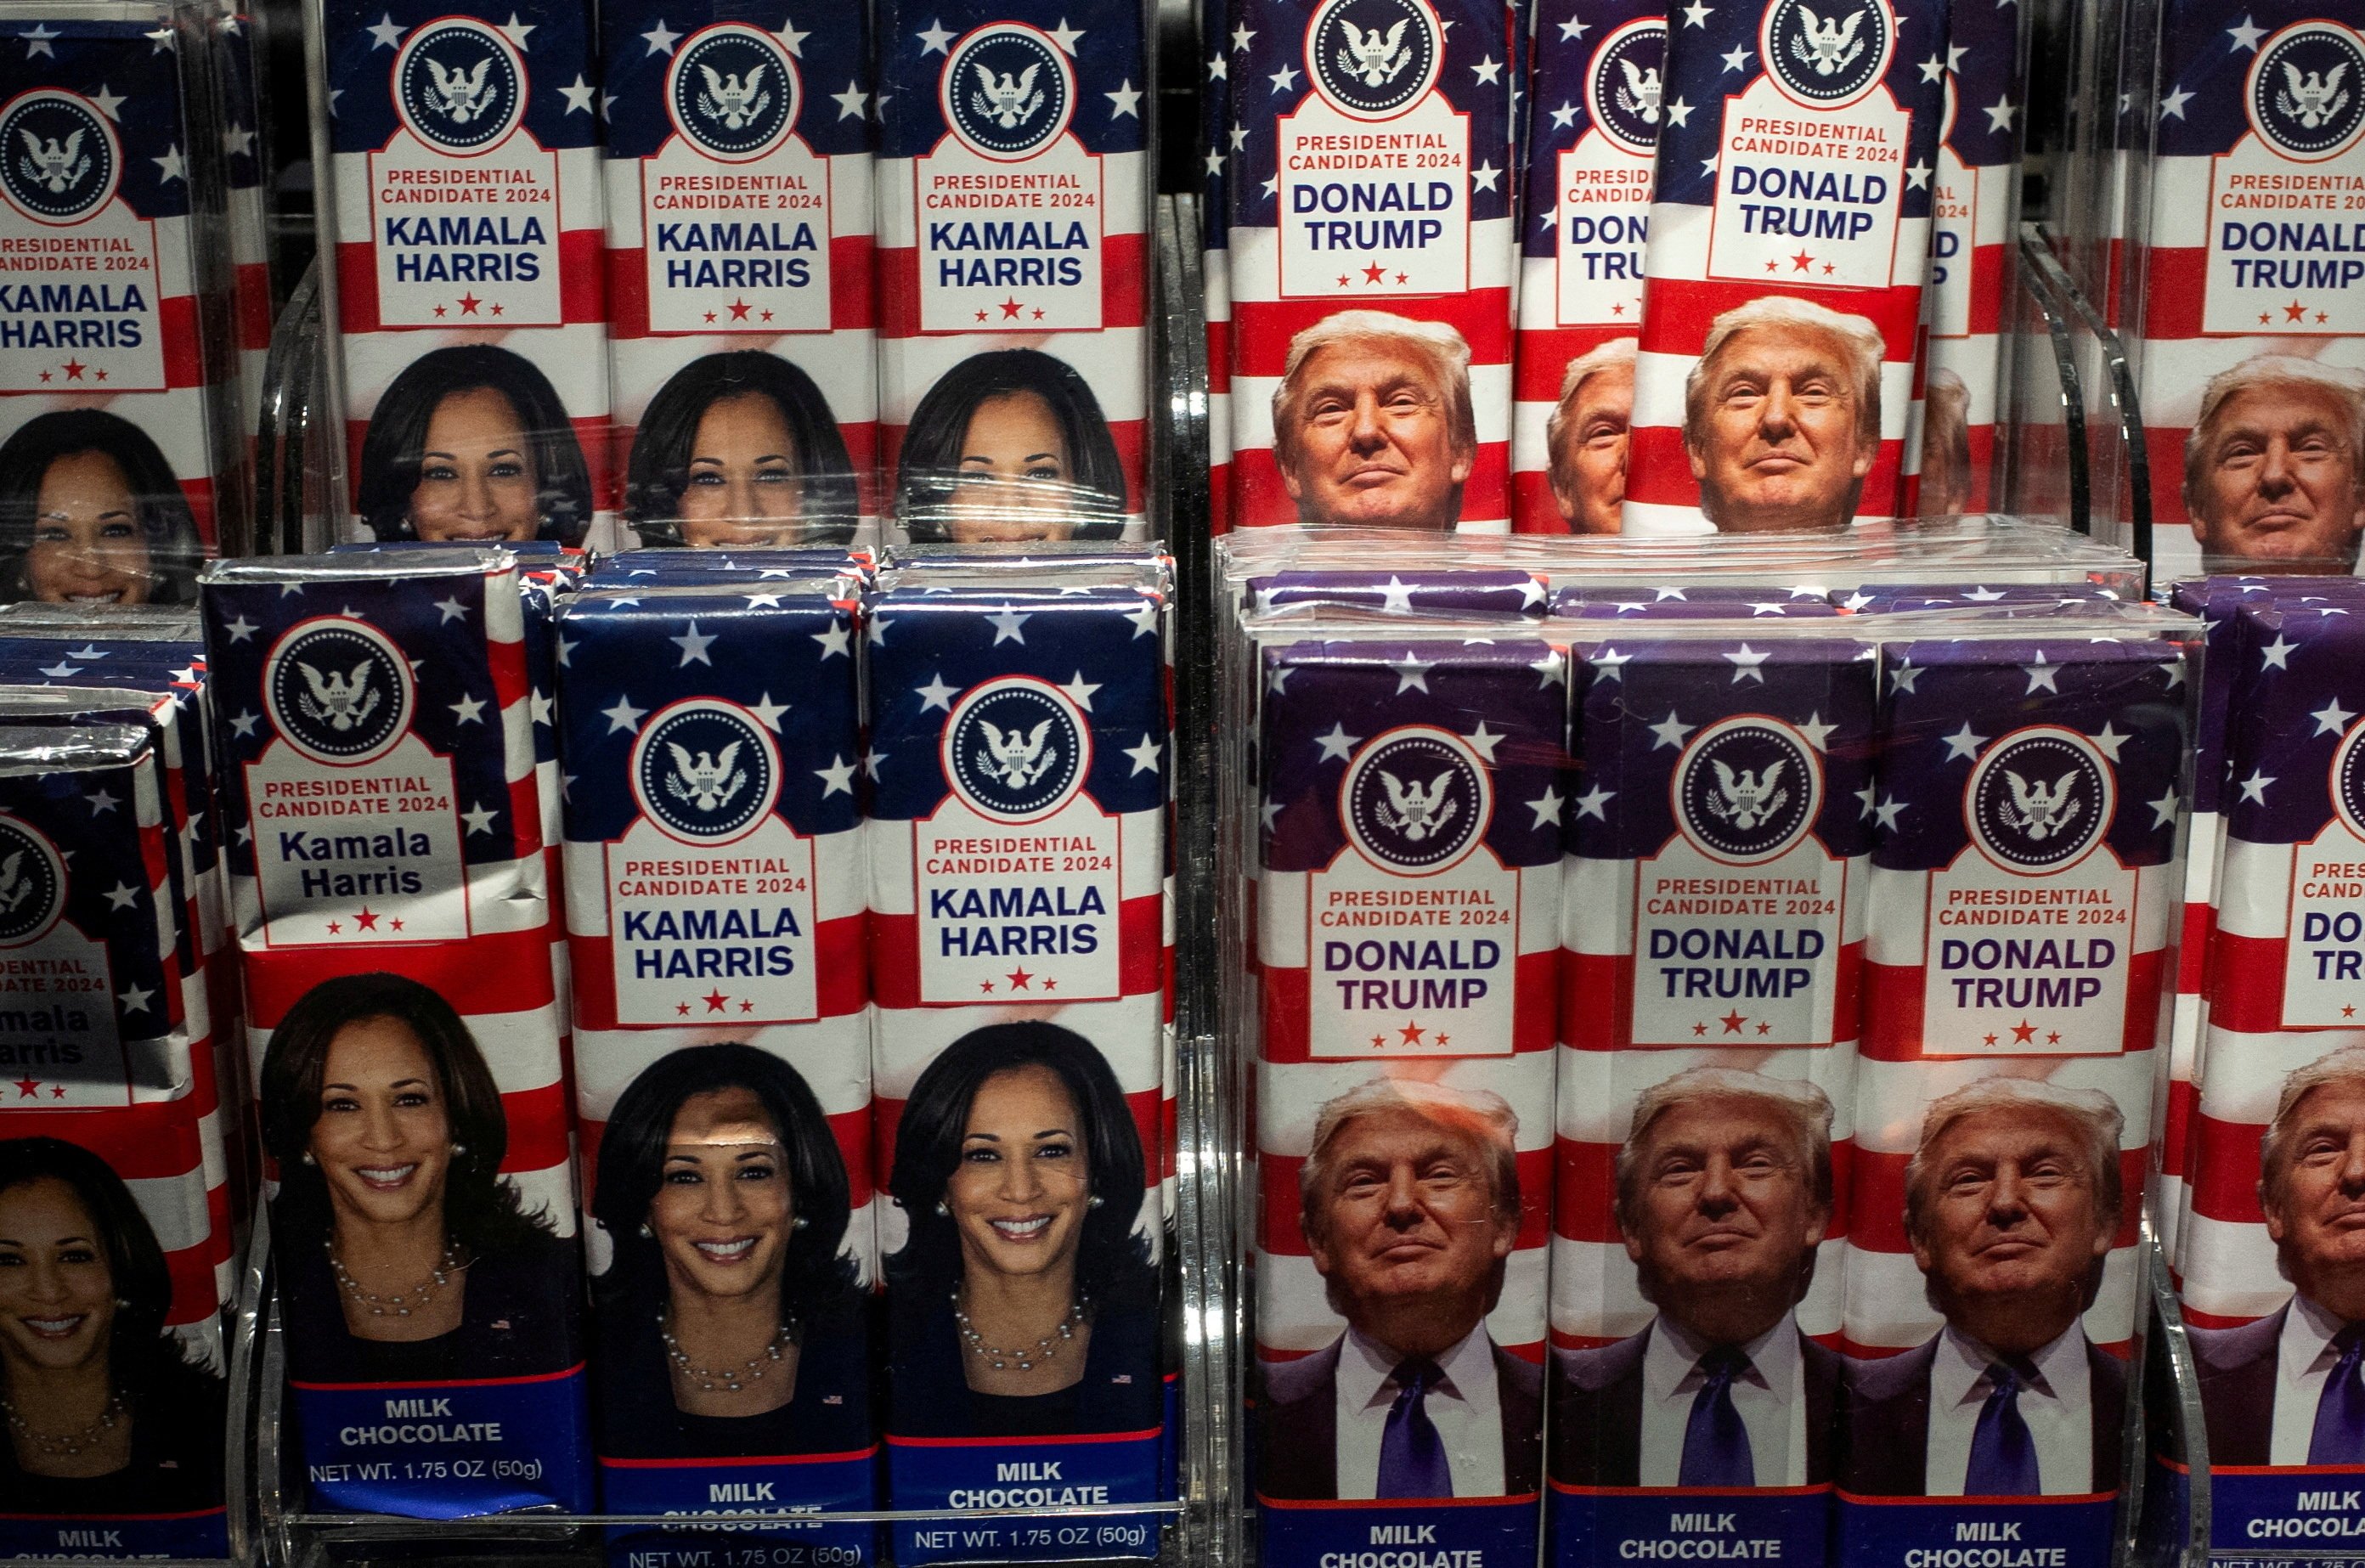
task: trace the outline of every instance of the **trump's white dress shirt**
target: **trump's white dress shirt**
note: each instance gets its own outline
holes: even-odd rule
[[[1771,1329],[1740,1347],[1751,1368],[1732,1381],[1731,1394],[1750,1442],[1755,1485],[1795,1486],[1806,1484],[1807,1444],[1804,1367],[1794,1320],[1788,1313]],[[1642,1427],[1639,1484],[1649,1488],[1680,1485],[1681,1462],[1694,1403],[1709,1379],[1698,1364],[1712,1348],[1690,1336],[1663,1314],[1653,1321],[1643,1359]]]
[[[1452,1497],[1481,1497],[1505,1495],[1505,1465],[1498,1384],[1491,1340],[1482,1324],[1436,1360],[1442,1377],[1428,1390],[1422,1404],[1440,1439],[1450,1465]],[[1343,1338],[1335,1382],[1337,1435],[1336,1495],[1341,1501],[1376,1497],[1382,1450],[1387,1420],[1400,1389],[1394,1373],[1405,1356],[1350,1327]]]
[[[2022,1386],[2015,1404],[2034,1444],[2043,1495],[2077,1495],[2093,1492],[2091,1370],[2087,1360],[2088,1343],[2080,1325],[2074,1325],[2029,1358],[2036,1377]],[[1929,1495],[1965,1495],[1971,1451],[1978,1421],[1993,1386],[1989,1369],[2000,1357],[1949,1326],[1939,1337],[1932,1367],[1924,1489]]]

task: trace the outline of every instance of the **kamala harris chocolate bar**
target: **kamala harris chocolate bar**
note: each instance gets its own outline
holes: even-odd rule
[[[1944,3],[1899,10],[1883,0],[1853,0],[1837,7],[1792,0],[1755,0],[1712,9],[1670,30],[1653,198],[1624,524],[1634,532],[1753,532],[1834,527],[1853,520],[1900,515],[1901,457],[1922,305],[1944,84],[1920,62],[1945,49],[1948,10]],[[1769,448],[1783,449],[1783,462],[1755,460]]]
[[[1418,1501],[1440,1547],[1478,1563],[1531,1562],[1539,1542],[1554,1003],[1567,693],[1564,654],[1539,638],[1285,641],[1286,632],[1261,648],[1257,729],[1257,974],[1262,1014],[1256,1070],[1258,1206],[1254,1484],[1267,1562],[1301,1565],[1363,1545]],[[1385,1234],[1440,1248],[1428,1269],[1374,1262]]]
[[[321,0],[306,11],[314,92],[314,161],[324,254],[323,305],[338,336],[332,375],[345,418],[352,532],[363,538],[473,542],[580,541],[611,510],[607,434],[610,415],[596,44],[586,10],[542,1],[476,14],[410,0],[402,14],[353,0]]]
[[[869,537],[876,530],[878,373],[873,282],[872,58],[865,14],[812,6],[796,16],[724,0],[639,0],[603,9],[610,342],[622,521],[643,542],[737,544]]]
[[[1653,0],[1546,0],[1534,13],[1533,76],[1526,94],[1519,301],[1515,366],[1512,451],[1514,528],[1522,532],[1607,533],[1619,532],[1651,198],[1653,159],[1661,125],[1666,29],[1664,8]]]
[[[869,601],[863,637],[869,749],[841,770],[868,775],[875,1087],[889,1342],[888,1476],[892,1506],[959,1511],[1139,1503],[1158,1497],[1163,1410],[1159,1269],[1170,720],[1162,598],[1136,588],[1010,584],[888,588]],[[1084,1514],[1062,1519],[1048,1538],[1009,1518],[892,1527],[902,1561],[1050,1554],[1060,1529],[1084,1529],[1100,1555],[1149,1555],[1158,1534],[1148,1516]]]
[[[224,812],[264,1144],[279,1178],[273,1214],[310,1494],[321,1505],[442,1517],[552,1503],[579,1512],[591,1498],[579,1256],[522,618],[511,557],[499,551],[296,558],[219,564],[204,586],[208,668],[220,741]]]

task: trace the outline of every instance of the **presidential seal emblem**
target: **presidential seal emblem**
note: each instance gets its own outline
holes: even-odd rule
[[[0,192],[18,211],[40,223],[58,225],[78,222],[101,207],[117,194],[123,155],[112,124],[91,102],[68,92],[43,89],[22,94],[0,109]]]
[[[707,846],[725,844],[744,836],[771,812],[778,800],[781,778],[780,756],[769,728],[745,709],[721,700],[691,699],[665,707],[640,729],[630,760],[630,786],[642,813],[670,836],[687,843]]]
[[[988,160],[1014,161],[1034,156],[1066,131],[1074,112],[1075,77],[1069,58],[1049,35],[1020,23],[1002,22],[978,28],[956,42],[939,75],[939,104],[947,125],[964,146]]]
[[[2030,876],[2065,870],[2083,859],[2102,838],[2115,810],[2115,778],[2103,752],[2082,733],[2061,726],[2039,725],[2015,731],[1990,745],[1975,765],[1966,786],[1964,813],[1970,838],[1985,856],[2007,870]]]
[[[46,936],[62,913],[66,886],[62,857],[44,834],[28,823],[12,816],[0,816],[0,948],[18,947]]]
[[[1588,64],[1586,89],[1586,110],[1595,129],[1618,150],[1638,158],[1653,156],[1662,121],[1662,75],[1667,30],[1662,18],[1645,17],[1615,28],[1597,45]]]
[[[2332,21],[2308,19],[2278,31],[2258,49],[2246,81],[2245,108],[2251,129],[2271,151],[2290,160],[2311,162],[2326,161],[2349,150],[2365,129],[2365,39],[2349,28]]]
[[[1759,47],[1767,75],[1781,94],[1809,109],[1834,109],[1848,106],[1868,95],[1885,76],[1897,39],[1894,14],[1884,0],[1777,0],[1765,12],[1759,31]]]
[[[1349,839],[1364,857],[1384,868],[1405,874],[1428,875],[1459,864],[1480,842],[1493,814],[1492,780],[1482,757],[1465,739],[1449,731],[1429,726],[1406,726],[1377,736],[1355,755],[1339,785],[1340,813]]]
[[[945,774],[956,796],[980,814],[1001,822],[1023,822],[1043,818],[1066,805],[1082,788],[1091,765],[1091,735],[1082,711],[1066,691],[1034,677],[1012,676],[987,681],[970,689],[954,704],[940,744]]]
[[[1688,741],[1676,767],[1670,786],[1673,814],[1679,832],[1707,857],[1730,863],[1753,864],[1777,858],[1799,844],[1811,830],[1821,811],[1823,785],[1821,762],[1802,734],[1783,721],[1758,715],[1741,715],[1708,726]]]
[[[1326,0],[1317,7],[1306,28],[1305,50],[1307,73],[1317,94],[1342,113],[1359,119],[1389,119],[1418,104],[1433,88],[1441,67],[1443,31],[1437,15],[1425,0]]]
[[[488,23],[465,17],[446,17],[418,28],[399,47],[392,70],[395,104],[402,124],[417,138],[444,153],[465,156],[486,151],[504,141],[521,119],[528,88],[523,58],[505,34]]]
[[[387,753],[409,730],[417,690],[409,662],[383,632],[360,621],[326,616],[300,622],[282,637],[266,658],[263,673],[264,702],[273,729],[303,756],[327,766],[353,766],[373,761]]]
[[[695,32],[676,50],[667,71],[665,96],[668,117],[678,134],[698,151],[719,162],[740,162],[760,159],[777,149],[797,123],[801,99],[801,82],[796,64],[779,36],[744,23],[721,23]]]

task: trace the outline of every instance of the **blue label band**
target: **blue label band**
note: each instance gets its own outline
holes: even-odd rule
[[[1530,1568],[1537,1560],[1541,1527],[1539,1496],[1531,1495],[1480,1500],[1427,1499],[1395,1502],[1278,1502],[1260,1498],[1265,1568]]]
[[[65,1558],[106,1560],[153,1559],[199,1560],[229,1557],[225,1510],[215,1509],[188,1514],[75,1518],[0,1515],[0,1558]]]
[[[1813,1564],[1824,1562],[1831,1520],[1831,1488],[1576,1490],[1552,1485],[1547,1513],[1554,1563],[1675,1561],[1711,1562],[1766,1562]]]
[[[892,1506],[901,1509],[1043,1509],[1152,1502],[1158,1500],[1161,1435],[1155,1428],[1137,1433],[1036,1439],[888,1439]],[[895,1525],[895,1556],[904,1568],[922,1562],[1083,1556],[1152,1556],[1158,1551],[1160,1515],[1072,1515]]]
[[[294,1383],[309,1490],[320,1506],[449,1518],[539,1506],[588,1512],[592,1491],[585,1368],[543,1377],[463,1383],[346,1384]]]
[[[2273,1552],[2348,1553],[2365,1562],[2365,1466],[2275,1468],[2225,1467],[2211,1474],[2211,1551],[2230,1553]]]
[[[2057,1497],[1869,1499],[1841,1494],[1838,1509],[1838,1560],[1863,1568],[2074,1568],[2110,1562],[2116,1496],[2113,1494]]]
[[[861,1568],[876,1560],[876,1527],[869,1523],[800,1524],[771,1528],[747,1524],[696,1526],[698,1515],[769,1513],[790,1516],[835,1510],[865,1511],[878,1506],[875,1448],[842,1454],[754,1459],[601,1460],[602,1505],[607,1512],[677,1517],[684,1528],[620,1528],[608,1530],[610,1562],[619,1568]]]

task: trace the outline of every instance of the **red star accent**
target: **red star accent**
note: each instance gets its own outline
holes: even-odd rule
[[[1400,272],[1396,275],[1395,281],[1399,285],[1403,285],[1408,282],[1408,274]]]
[[[2345,1005],[2342,1010],[2342,1016],[2347,1017],[2353,1017],[2357,1009],[2352,1005]]]
[[[1743,1025],[1746,1021],[1744,1015],[1740,1014],[1737,1010],[1718,1020],[1725,1025],[1725,1033],[1742,1034]]]
[[[331,935],[342,933],[342,925],[336,922],[330,922],[327,928]]]
[[[1440,1033],[1435,1036],[1433,1045],[1441,1047],[1449,1043],[1450,1037],[1447,1034]]]
[[[2012,1027],[2014,1043],[2032,1043],[2036,1032],[2034,1026],[2024,1021],[2021,1024]]]
[[[2328,315],[2323,311],[2319,311],[2316,315],[2315,319],[2318,324],[2326,324],[2328,320]]]
[[[688,1002],[678,1003],[678,1014],[683,1016],[689,1015],[691,1008]]]
[[[774,311],[767,309],[760,312],[760,320],[768,322],[774,319]]]
[[[1826,275],[1833,274],[1835,271],[1835,263],[1825,263],[1823,267],[1823,271]]]
[[[704,319],[710,324],[717,321],[718,317],[716,312],[711,310],[704,312]],[[980,319],[983,319],[983,313],[980,312]]]
[[[2271,316],[2270,312],[2261,312],[2259,318],[2259,323],[2263,325],[2270,323]]]
[[[1055,991],[1058,983],[1057,980],[1046,978],[1042,982],[1042,990],[1046,991]]]
[[[491,308],[491,314],[498,317],[504,313],[505,305],[500,303],[494,303]]]
[[[2057,1032],[2048,1032],[2047,1038],[2048,1044],[2058,1045],[2061,1040],[2061,1035]]]
[[[1791,257],[1796,271],[1805,272],[1810,269],[1813,258],[1802,250]]]
[[[1991,1047],[1998,1043],[1998,1036],[1990,1032],[1984,1036],[1984,1044]]]
[[[17,1086],[20,1092],[20,1097],[28,1098],[37,1098],[39,1086],[39,1081],[29,1078],[25,1080],[17,1081]]]
[[[723,1012],[729,999],[717,989],[701,999],[707,1003],[710,1012]]]
[[[988,312],[981,308],[976,313],[976,319],[980,322],[985,322],[988,319]]]
[[[64,1085],[61,1084],[52,1087],[51,1093],[53,1099],[62,1099],[66,1097],[66,1091]]]
[[[753,1000],[745,1000],[741,1002],[741,1009],[743,1014],[752,1013],[756,1007]]]
[[[730,308],[733,320],[743,320],[747,319],[752,308],[743,300],[734,300]]]
[[[441,318],[447,314],[447,306],[441,304],[437,304],[432,308],[434,315]]]
[[[1031,989],[1031,974],[1022,969],[1010,972],[1006,977],[1014,989]]]
[[[1696,1036],[1705,1036],[1708,1032],[1708,1025],[1704,1023],[1698,1023],[1694,1025],[1694,1032]]]
[[[1403,1043],[1412,1045],[1419,1045],[1425,1031],[1415,1024],[1409,1024],[1398,1032]]]
[[[471,293],[460,297],[459,302],[463,315],[472,315],[476,314],[478,305],[482,302]]]
[[[982,993],[991,994],[994,989],[992,981],[981,981],[981,990]]]
[[[1376,1035],[1371,1039],[1373,1048],[1382,1048],[1384,1045],[1384,1036],[1380,1035]]]
[[[1044,309],[1040,308],[1037,308],[1033,312],[1033,319],[1038,321],[1044,319],[1046,313]]]
[[[1349,276],[1345,274],[1341,274],[1337,281],[1339,286],[1344,287],[1349,286],[1351,280]]]
[[[106,368],[100,368],[95,371],[95,376],[97,381],[104,382],[107,380],[110,373]]]
[[[80,380],[84,367],[80,362],[70,360],[62,367],[66,371],[68,380]]]
[[[375,929],[379,918],[377,914],[371,912],[364,906],[357,917],[355,923],[357,930],[366,931]]]
[[[403,930],[404,923],[401,919],[398,918],[391,921],[391,928],[396,931]]]
[[[2292,321],[2303,321],[2305,317],[2305,308],[2295,299],[2284,308],[2286,319]]]
[[[48,370],[39,371],[39,380],[45,384],[51,381],[53,373]]]
[[[1003,313],[1003,319],[1018,319],[1024,307],[1012,297],[1005,299],[1000,307]]]
[[[1384,268],[1375,263],[1366,267],[1363,271],[1366,282],[1376,283],[1382,282],[1384,277]]]
[[[1757,1025],[1757,1033],[1761,1036],[1769,1035],[1772,1031],[1773,1026],[1770,1022],[1760,1022]]]
[[[1765,269],[1769,274],[1778,271],[1778,262],[1772,260],[1768,260],[1765,264]]]

